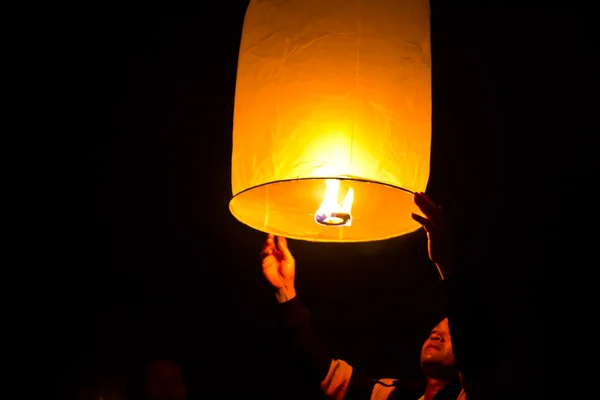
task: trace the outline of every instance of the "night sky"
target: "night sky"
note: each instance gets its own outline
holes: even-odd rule
[[[235,220],[229,212],[233,107],[238,51],[246,1],[228,1],[226,7],[206,6],[198,16],[100,18],[80,23],[82,29],[72,31],[72,54],[86,53],[85,62],[78,63],[71,79],[84,95],[73,100],[83,112],[77,142],[87,146],[78,150],[93,166],[92,174],[71,165],[75,188],[93,187],[92,197],[79,193],[69,214],[78,227],[70,232],[69,261],[55,272],[56,303],[52,325],[57,338],[53,348],[60,363],[60,389],[70,396],[120,386],[149,358],[167,355],[179,358],[185,364],[190,394],[196,398],[307,398],[316,394],[304,382],[285,348],[274,320],[274,299],[261,273],[259,254],[265,236]],[[568,9],[452,8],[432,3],[433,127],[431,172],[427,193],[444,207],[455,229],[456,260],[475,283],[472,296],[483,318],[493,320],[496,331],[482,351],[513,363],[515,383],[524,394],[533,395],[542,383],[544,329],[541,309],[545,267],[570,262],[568,227],[575,227],[568,214],[577,204],[571,197],[573,188],[588,186],[595,166],[585,118],[591,107],[587,100],[587,29],[582,16]],[[389,241],[359,244],[324,244],[289,241],[297,262],[297,290],[312,313],[318,332],[337,355],[375,376],[399,377],[419,383],[422,375],[418,362],[420,345],[443,308],[437,273],[427,257],[426,235],[421,231]]]

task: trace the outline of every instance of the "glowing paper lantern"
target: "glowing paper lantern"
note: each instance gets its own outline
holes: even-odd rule
[[[411,212],[417,212],[411,192],[425,190],[429,176],[431,133],[431,75],[429,2],[421,0],[251,0],[246,13],[241,43],[236,86],[233,133],[231,213],[240,221],[258,230],[297,239],[325,242],[356,242],[386,239],[415,231],[420,225],[411,219]]]

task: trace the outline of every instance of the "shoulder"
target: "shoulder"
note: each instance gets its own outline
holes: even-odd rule
[[[396,379],[386,378],[381,379],[377,380],[374,386],[371,398],[371,400],[383,400],[395,398],[395,393],[397,381]]]

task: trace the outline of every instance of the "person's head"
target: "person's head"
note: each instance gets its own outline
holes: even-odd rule
[[[426,376],[438,379],[449,379],[456,376],[456,363],[453,351],[448,322],[448,318],[444,318],[432,329],[427,339],[422,346],[420,360],[421,366]]]
[[[182,371],[179,365],[170,359],[159,359],[150,363],[146,371],[144,383],[144,388],[145,398],[151,400],[186,400],[186,387]]]

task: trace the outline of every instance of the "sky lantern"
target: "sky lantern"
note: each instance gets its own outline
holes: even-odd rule
[[[411,218],[411,212],[418,212],[413,202],[412,192],[425,191],[429,177],[431,137],[431,66],[429,1],[419,0],[251,0],[245,16],[239,54],[235,96],[233,131],[231,213],[241,222],[257,230],[296,239],[319,242],[362,242],[387,239],[412,232],[421,226]]]

